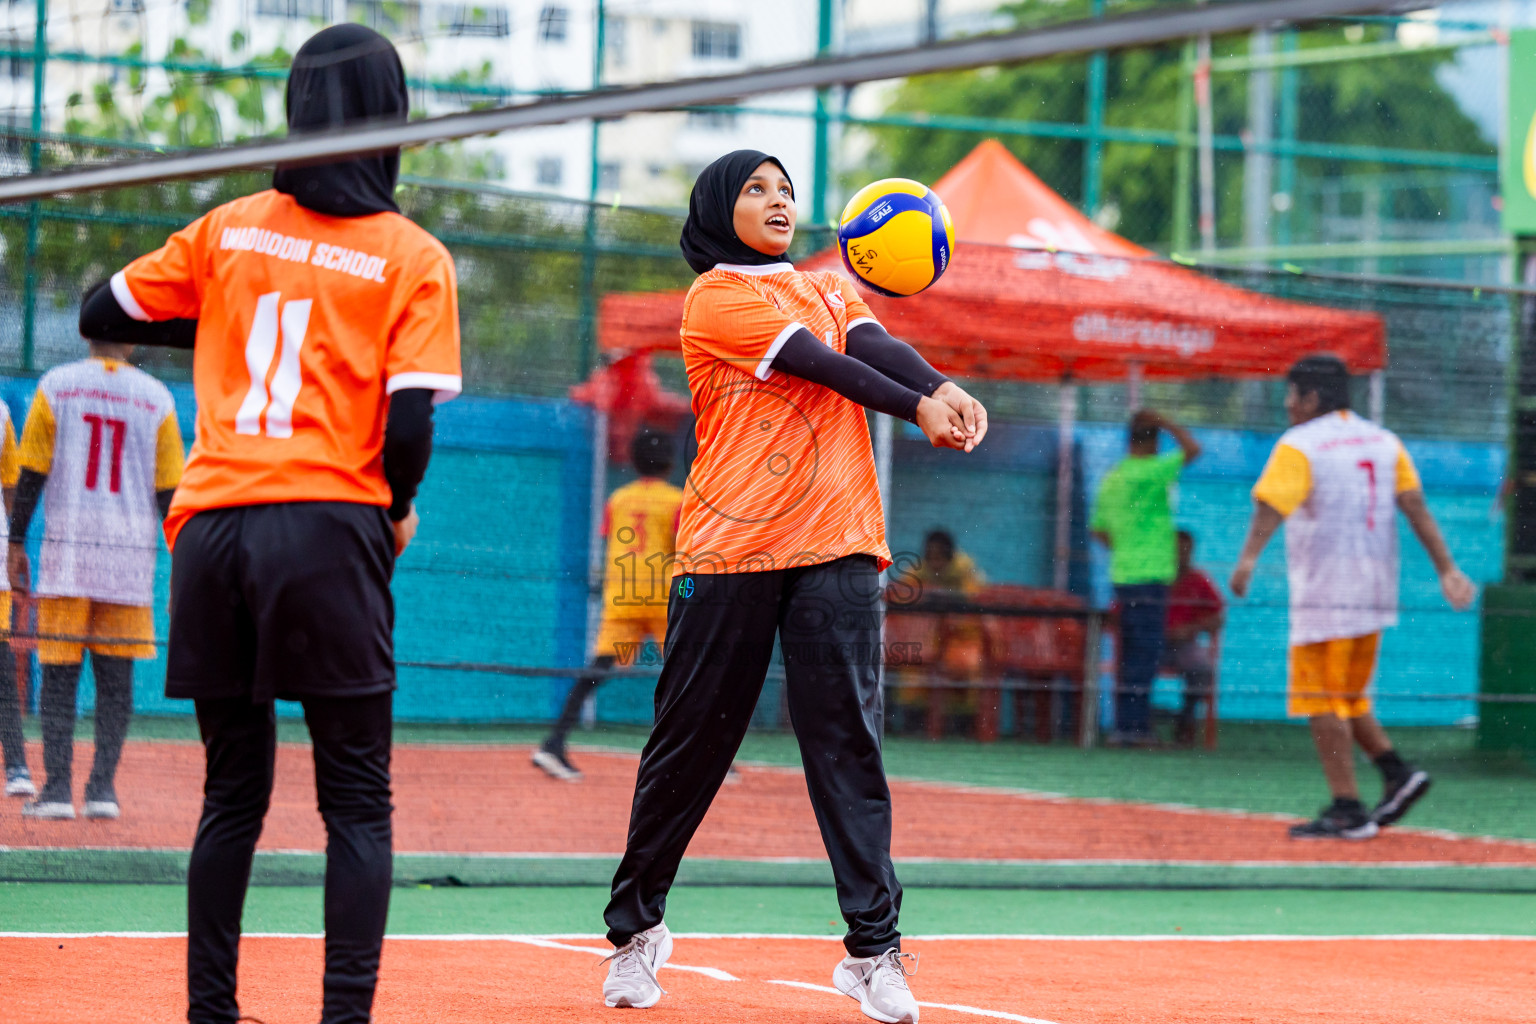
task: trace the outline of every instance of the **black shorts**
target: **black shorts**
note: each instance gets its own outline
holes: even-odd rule
[[[299,502],[218,509],[196,513],[180,530],[173,553],[166,695],[171,698],[297,699],[308,696],[365,696],[394,690],[395,670],[392,636],[394,612],[390,583],[395,558],[393,530],[383,507],[342,502]]]

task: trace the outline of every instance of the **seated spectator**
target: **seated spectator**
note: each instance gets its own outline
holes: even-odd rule
[[[1180,676],[1184,679],[1183,703],[1175,723],[1175,743],[1187,746],[1194,743],[1196,713],[1201,699],[1209,697],[1215,678],[1214,652],[1211,643],[1202,643],[1202,636],[1214,638],[1224,623],[1224,601],[1218,589],[1208,577],[1192,564],[1195,540],[1188,531],[1180,530],[1177,535],[1177,576],[1169,591],[1163,663],[1163,670]]]
[[[974,594],[985,584],[984,576],[969,556],[957,549],[952,535],[945,530],[933,530],[925,537],[923,560],[912,575],[922,588],[922,600],[937,596],[964,598]]]
[[[985,577],[968,555],[958,549],[950,532],[935,529],[925,537],[922,561],[906,575],[917,594],[916,605],[964,602],[985,586]],[[980,616],[965,614],[939,615],[932,634],[936,649],[922,651],[923,676],[948,683],[979,682],[985,667],[985,634]],[[946,719],[952,716],[975,717],[978,698],[973,690],[923,686],[908,674],[893,694],[892,707],[895,731],[904,731],[912,724],[923,722],[929,736],[935,738],[943,734]]]

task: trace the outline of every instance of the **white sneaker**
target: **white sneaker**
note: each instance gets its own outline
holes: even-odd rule
[[[666,925],[662,923],[632,937],[630,941],[605,960],[610,964],[604,988],[605,1005],[616,1008],[648,1008],[656,1004],[664,993],[657,979],[657,972],[669,958],[673,947],[673,941]]]
[[[7,768],[6,773],[5,795],[9,797],[35,797],[38,792],[27,767]]]
[[[83,807],[83,816],[87,819],[98,819],[115,820],[121,817],[120,805],[114,800],[87,800]]]
[[[62,801],[46,801],[34,800],[24,804],[22,810],[23,816],[46,820],[74,820],[76,816],[75,810],[71,803]]]
[[[540,768],[553,778],[563,781],[578,782],[583,779],[583,773],[573,765],[563,753],[548,750],[541,748],[532,755],[532,763]]]
[[[845,957],[835,969],[833,976],[834,988],[860,1002],[861,1011],[872,1019],[890,1024],[918,1024],[919,1008],[905,978],[916,971],[917,955],[900,953],[895,947],[878,956],[867,958]],[[910,969],[902,960],[911,960]]]

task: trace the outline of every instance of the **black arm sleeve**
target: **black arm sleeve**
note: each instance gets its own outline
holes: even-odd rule
[[[433,391],[425,389],[403,389],[392,395],[386,424],[383,449],[383,469],[393,497],[388,512],[391,522],[399,522],[407,516],[431,457],[433,441]]]
[[[20,543],[24,542],[47,478],[46,474],[23,468],[13,498],[11,517],[9,523],[9,538],[11,542]]]
[[[859,360],[832,350],[803,327],[786,340],[771,364],[772,368],[823,386],[860,405],[914,423],[916,410],[922,396],[912,389]]]
[[[886,376],[925,396],[929,396],[949,379],[930,365],[911,345],[893,337],[879,323],[865,322],[848,331],[846,349],[847,355],[879,371]]]
[[[78,328],[82,337],[92,341],[189,349],[194,347],[197,321],[182,319],[152,322],[134,320],[121,307],[110,289],[109,282],[102,281],[88,291],[81,303]]]
[[[155,499],[162,523],[168,515],[175,492],[175,487],[156,491]]]

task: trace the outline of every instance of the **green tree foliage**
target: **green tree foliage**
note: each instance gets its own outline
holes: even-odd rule
[[[1484,154],[1496,150],[1435,79],[1435,70],[1453,57],[1445,51],[1311,66],[1299,70],[1299,138],[1304,141]],[[887,109],[890,113],[971,116],[1079,126],[1085,119],[1087,57],[909,79],[897,89]],[[1117,231],[1143,244],[1166,247],[1173,235],[1176,147],[1117,140],[1103,145],[1101,200],[1118,208]],[[1113,53],[1108,58],[1105,123],[1112,127],[1174,132],[1180,128],[1181,48],[1161,47]],[[933,181],[959,161],[984,135],[937,128],[876,127],[869,166],[859,176],[897,175]],[[1084,144],[1079,138],[1003,136],[1000,140],[1046,182],[1072,202],[1081,203]],[[1241,236],[1242,153],[1217,151],[1218,234],[1225,239]],[[1242,136],[1247,130],[1247,75],[1230,73],[1213,75],[1213,111],[1217,135]],[[1087,4],[1028,0],[1005,9],[1020,25],[1087,14]],[[1380,173],[1382,164],[1305,158],[1296,162],[1302,178]],[[1300,34],[1301,48],[1345,45],[1344,29],[1326,28]],[[1216,56],[1247,53],[1246,35],[1217,39]],[[1391,39],[1389,27],[1372,27],[1354,35],[1357,43]],[[1395,201],[1433,205],[1433,191],[1409,194]],[[1391,211],[1398,216],[1434,215],[1423,208]]]

